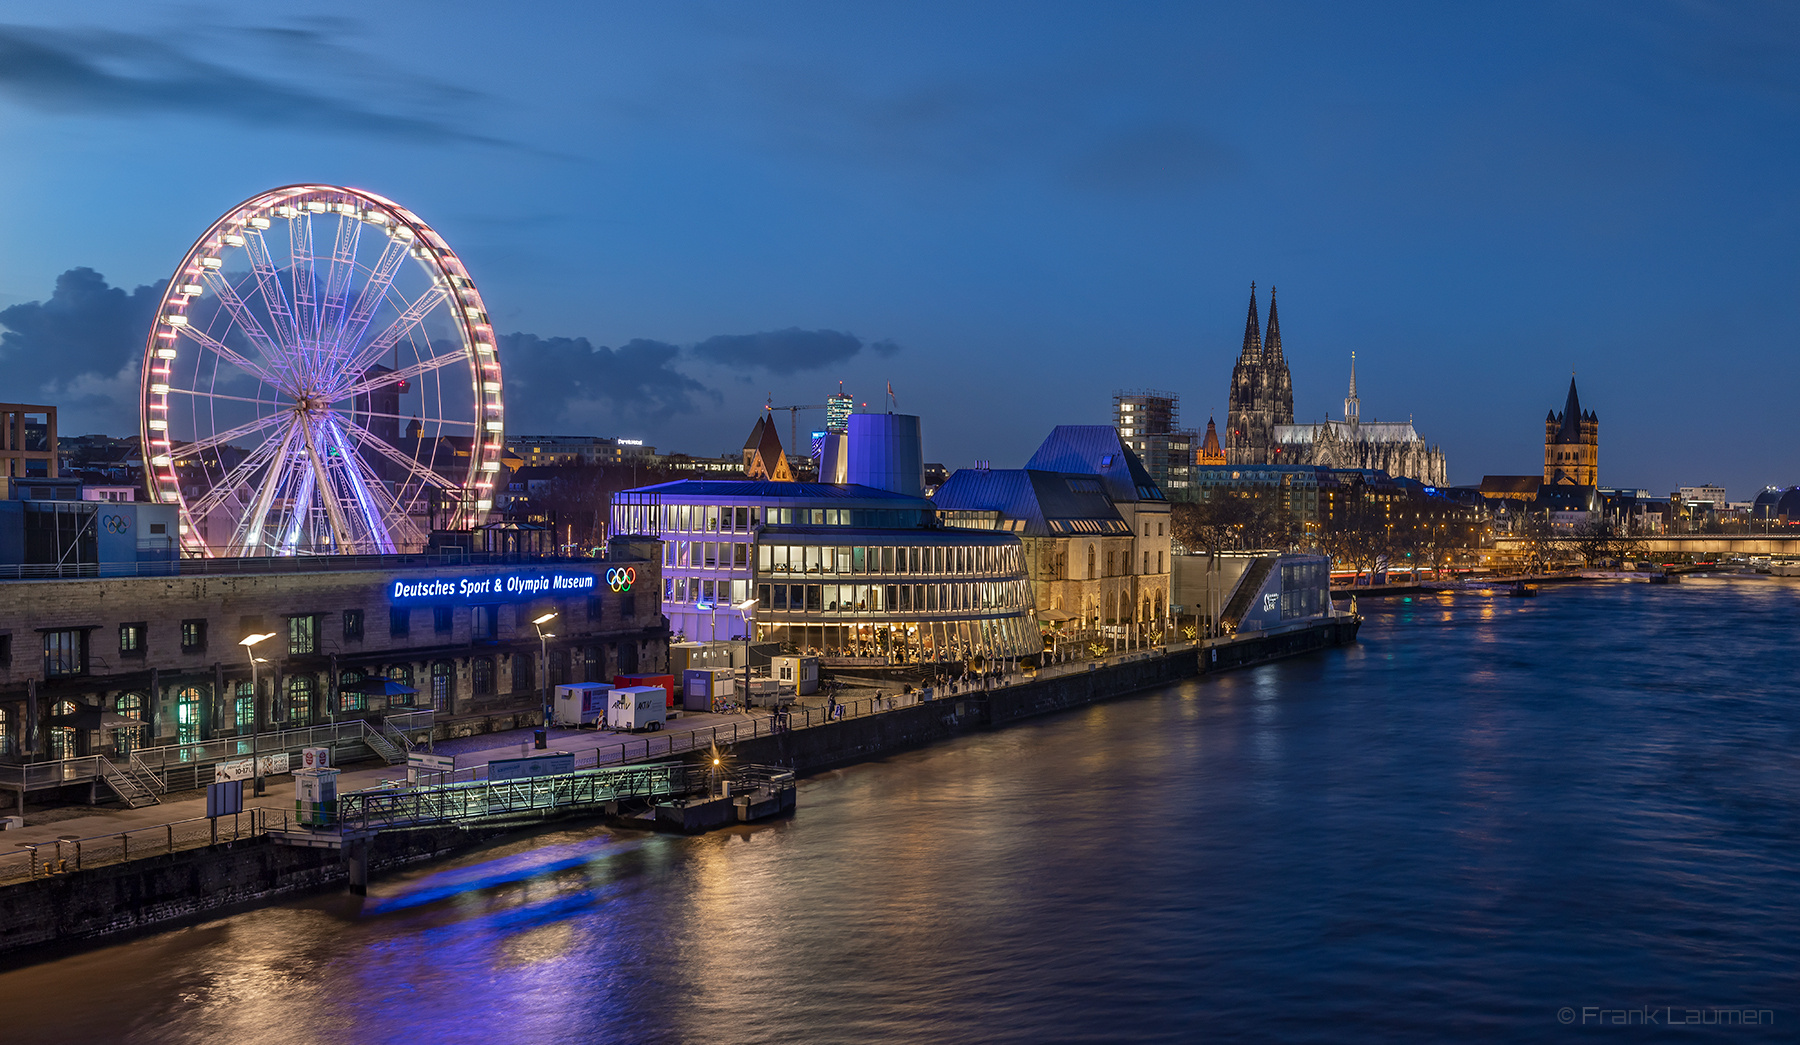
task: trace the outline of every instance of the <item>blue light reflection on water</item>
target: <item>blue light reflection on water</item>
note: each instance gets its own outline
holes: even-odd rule
[[[6,1018],[21,1040],[186,1042],[917,1041],[1187,1041],[1199,1036],[1329,1041],[1549,1036],[1560,1005],[1744,1005],[1778,1010],[1790,1035],[1800,999],[1800,697],[1790,657],[1800,586],[1766,580],[1548,588],[1536,599],[1462,598],[1362,604],[1370,618],[1357,647],[1207,679],[826,775],[805,783],[795,820],[692,839],[583,830],[552,833],[378,885],[366,905],[339,895],[290,904],[0,975],[0,998],[35,1000]]]

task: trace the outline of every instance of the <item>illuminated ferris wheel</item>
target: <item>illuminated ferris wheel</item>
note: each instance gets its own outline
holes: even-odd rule
[[[486,309],[463,264],[439,235],[403,207],[369,192],[327,185],[295,185],[264,192],[231,209],[200,237],[174,272],[147,343],[142,380],[141,434],[146,451],[146,483],[152,500],[179,505],[182,552],[207,556],[386,553],[421,549],[433,527],[462,528],[481,522],[490,508],[504,432],[500,366]]]

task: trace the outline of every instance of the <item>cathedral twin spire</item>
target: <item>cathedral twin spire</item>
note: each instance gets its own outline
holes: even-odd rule
[[[1267,341],[1263,336],[1254,282],[1252,286],[1242,350],[1233,372],[1228,415],[1226,454],[1230,464],[1280,463],[1281,448],[1275,444],[1274,426],[1293,423],[1292,380],[1282,352],[1274,288],[1270,292],[1270,306]]]

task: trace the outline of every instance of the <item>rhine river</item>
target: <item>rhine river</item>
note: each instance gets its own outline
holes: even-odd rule
[[[1771,1011],[1774,1028],[1713,1029],[1716,1037],[1794,1040],[1800,1023],[1800,686],[1794,649],[1800,582],[1748,579],[1549,587],[1537,599],[1463,597],[1363,603],[1368,619],[1357,647],[1188,683],[808,780],[794,819],[692,839],[591,829],[550,833],[374,885],[369,900],[319,896],[0,974],[0,1028],[14,1042],[464,1043],[660,1042],[1439,1041],[1582,1036],[1581,1009],[1705,1010],[1729,1007]]]

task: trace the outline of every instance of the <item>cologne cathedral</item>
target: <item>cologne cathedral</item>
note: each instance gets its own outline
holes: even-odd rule
[[[1442,449],[1424,442],[1410,422],[1362,421],[1356,385],[1353,355],[1343,420],[1294,423],[1292,382],[1282,348],[1274,292],[1271,288],[1267,340],[1262,335],[1253,283],[1242,350],[1233,370],[1225,447],[1227,462],[1234,465],[1304,465],[1334,468],[1374,469],[1436,486],[1447,484],[1447,467]]]

